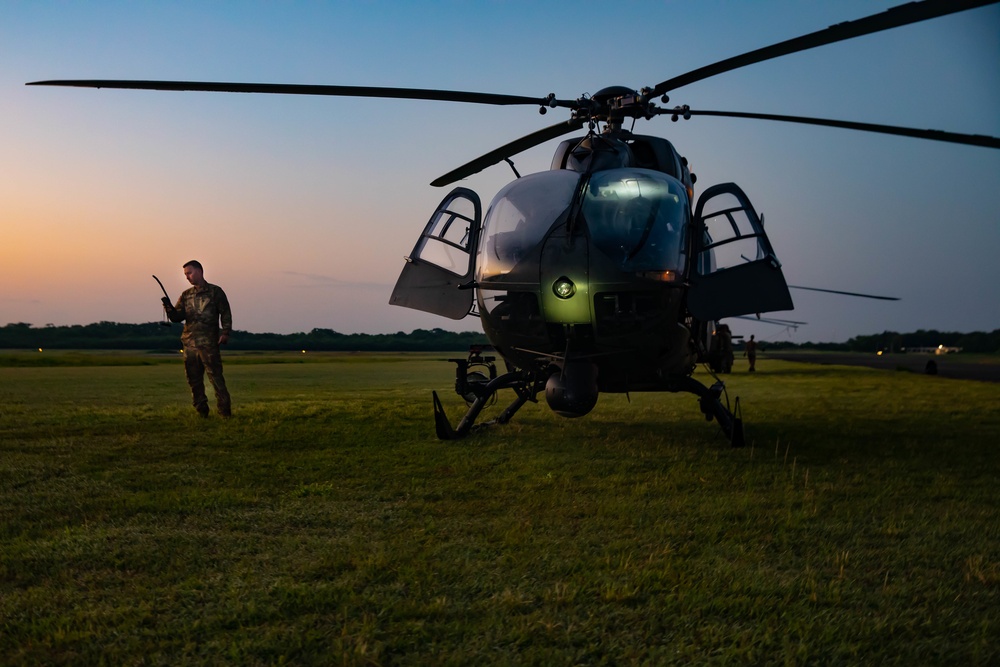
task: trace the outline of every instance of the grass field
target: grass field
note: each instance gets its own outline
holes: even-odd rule
[[[241,355],[226,358],[235,418],[200,420],[190,406],[179,357],[99,354],[0,354],[0,662],[7,664],[813,664],[1000,664],[1000,384],[949,380],[911,373],[761,360],[756,376],[739,364],[727,381],[731,396],[740,395],[749,445],[731,450],[688,395],[603,395],[591,416],[569,421],[529,403],[510,424],[455,442],[439,442],[433,435],[430,390],[439,389],[454,423],[465,407],[451,390],[454,368],[439,355]]]

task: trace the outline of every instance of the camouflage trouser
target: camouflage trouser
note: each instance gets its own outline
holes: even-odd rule
[[[231,399],[224,379],[221,355],[218,345],[209,347],[184,347],[184,353],[185,371],[188,383],[192,392],[193,405],[198,412],[206,416],[208,412],[208,401],[205,390],[204,375],[206,371],[215,393],[218,411],[220,415],[227,416],[231,415]]]

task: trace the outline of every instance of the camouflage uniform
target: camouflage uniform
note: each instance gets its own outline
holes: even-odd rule
[[[207,283],[200,287],[192,287],[184,291],[167,315],[172,322],[185,322],[181,339],[184,350],[185,370],[188,383],[191,388],[194,406],[201,415],[207,416],[209,409],[204,383],[204,374],[206,370],[215,393],[219,414],[227,418],[231,413],[231,399],[224,380],[219,340],[220,335],[230,336],[232,328],[232,314],[226,294],[219,286]]]

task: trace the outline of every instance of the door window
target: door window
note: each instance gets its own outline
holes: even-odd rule
[[[476,219],[476,203],[465,197],[453,197],[446,200],[430,220],[424,232],[422,242],[414,252],[422,261],[431,263],[458,275],[465,275],[469,268],[470,243],[472,239],[472,229]]]
[[[390,298],[390,304],[411,308],[455,319],[461,319],[472,311],[473,289],[460,289],[471,280],[474,270],[473,259],[478,237],[481,214],[480,199],[474,191],[464,188],[456,188],[443,200],[429,220],[401,272]]]
[[[764,231],[761,221],[743,191],[735,184],[729,183],[711,187],[701,195],[693,219],[695,264],[688,295],[688,309],[700,321],[716,320],[725,317],[792,309],[793,305],[781,268]]]

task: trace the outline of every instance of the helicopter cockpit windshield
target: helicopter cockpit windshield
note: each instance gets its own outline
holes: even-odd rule
[[[486,215],[484,222],[477,268],[480,280],[486,280],[509,273],[522,258],[540,244],[555,223],[570,206],[579,182],[580,174],[572,171],[560,170],[537,173],[520,178],[509,184],[496,195]]]
[[[688,222],[689,204],[683,184],[668,175],[646,169],[622,168],[598,172],[592,175],[583,200],[582,210],[593,244],[626,271],[674,271],[682,269],[683,235]]]

